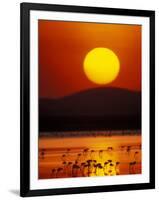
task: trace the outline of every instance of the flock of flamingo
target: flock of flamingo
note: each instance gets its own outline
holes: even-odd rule
[[[141,173],[141,145],[121,146],[114,148],[110,146],[104,149],[94,148],[93,149],[85,148],[74,150],[70,148],[64,149],[59,153],[57,150],[52,149],[50,154],[50,150],[44,149],[39,149],[39,158],[41,163],[46,161],[48,156],[52,155],[52,163],[54,163],[50,168],[49,173],[49,178],[60,178],[77,177],[81,177],[104,176],[110,176],[124,174],[134,174]],[[54,158],[57,161],[54,162]]]

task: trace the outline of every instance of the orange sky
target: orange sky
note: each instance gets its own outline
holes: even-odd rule
[[[114,51],[117,55],[120,61],[120,72],[117,78],[111,83],[102,87],[117,87],[140,91],[141,89],[141,26],[137,25],[102,24],[92,23],[66,22],[39,20],[39,96],[45,98],[57,98],[74,93],[96,87],[101,87],[101,85],[98,85],[88,80],[83,70],[83,62],[86,55],[91,49],[98,47],[105,47]]]

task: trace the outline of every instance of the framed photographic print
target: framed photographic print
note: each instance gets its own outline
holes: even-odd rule
[[[151,189],[155,187],[155,11],[92,7],[22,3],[21,8],[21,190],[21,196],[28,196],[62,194],[98,192],[145,189]]]

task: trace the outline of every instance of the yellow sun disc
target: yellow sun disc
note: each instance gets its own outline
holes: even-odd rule
[[[84,60],[84,71],[88,79],[93,82],[97,84],[107,84],[115,80],[118,75],[120,68],[120,63],[118,58],[116,54],[111,50],[107,48],[95,48],[88,52]]]

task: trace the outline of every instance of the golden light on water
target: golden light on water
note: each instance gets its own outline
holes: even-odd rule
[[[134,135],[132,136],[122,136],[100,137],[66,138],[56,138],[44,137],[40,138],[39,143],[39,179],[48,178],[60,178],[79,177],[108,176],[130,174],[141,174],[141,135]]]

